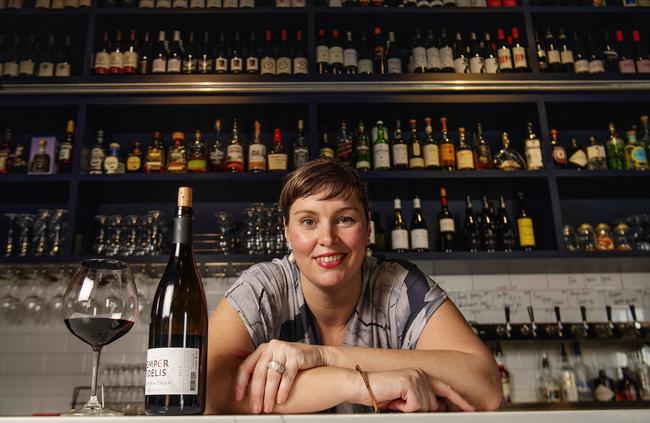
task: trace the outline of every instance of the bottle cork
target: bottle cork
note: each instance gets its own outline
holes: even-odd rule
[[[181,207],[192,207],[192,188],[188,187],[180,187],[178,193],[178,206]]]

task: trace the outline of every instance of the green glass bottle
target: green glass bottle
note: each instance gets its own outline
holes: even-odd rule
[[[365,126],[363,121],[359,121],[357,131],[357,142],[355,147],[356,153],[356,169],[360,171],[365,171],[370,170],[370,163],[369,146],[368,139],[365,133]]]
[[[613,170],[621,170],[625,168],[625,145],[622,139],[618,137],[613,123],[611,121],[608,126],[609,128],[609,137],[606,144],[608,167]]]
[[[385,138],[385,129],[382,121],[377,121],[377,133],[376,138],[373,143],[373,158],[374,170],[386,170],[390,169],[390,154],[389,145]]]

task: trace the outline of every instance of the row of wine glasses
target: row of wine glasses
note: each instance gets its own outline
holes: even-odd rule
[[[63,209],[40,209],[35,213],[4,213],[6,228],[5,235],[2,243],[4,256],[57,256],[61,254],[65,236],[65,231],[67,220],[67,211]]]
[[[97,255],[104,256],[133,256],[160,255],[166,253],[167,239],[170,223],[162,211],[152,210],[142,215],[95,215],[96,229],[92,252]]]

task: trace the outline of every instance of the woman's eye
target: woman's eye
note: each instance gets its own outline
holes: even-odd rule
[[[339,218],[339,222],[345,224],[351,224],[355,222],[355,219],[351,217],[347,216],[344,216]]]
[[[301,220],[301,224],[304,226],[313,226],[314,224],[314,220],[310,218],[305,218]]]

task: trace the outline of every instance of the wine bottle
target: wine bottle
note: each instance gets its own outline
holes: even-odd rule
[[[330,73],[330,51],[328,43],[326,36],[326,31],[321,28],[318,32],[318,39],[316,49],[317,70],[318,74],[326,74]]]
[[[346,36],[344,44],[343,54],[344,62],[344,74],[356,74],[358,71],[358,52],[353,42],[353,38],[352,31],[346,31]]]
[[[376,138],[373,142],[373,160],[374,170],[386,170],[390,169],[390,152],[389,145],[385,137],[385,129],[382,121],[378,121],[377,124]]]
[[[570,45],[564,32],[563,28],[560,28],[559,33],[558,39],[560,44],[560,53],[561,65],[562,71],[569,73],[575,73],[575,66],[574,51]]]
[[[338,75],[343,73],[344,60],[343,51],[343,47],[339,39],[339,34],[338,30],[334,29],[331,34],[330,44],[329,51],[329,69],[332,74]]]
[[[525,251],[530,251],[536,248],[536,241],[533,220],[529,215],[526,210],[524,198],[524,194],[520,191],[517,195],[519,200],[519,215],[517,219],[517,223],[519,235],[519,246]]]
[[[452,252],[455,248],[455,239],[456,235],[454,218],[451,212],[449,211],[445,188],[440,188],[441,204],[441,210],[438,216],[438,224],[440,243],[440,247],[443,252]]]
[[[474,156],[473,152],[471,148],[467,143],[465,139],[465,128],[462,127],[458,128],[459,138],[459,142],[458,147],[456,151],[456,156],[457,170],[474,170],[475,166],[474,161]]]
[[[422,214],[420,199],[416,196],[413,201],[413,215],[410,233],[411,249],[416,252],[425,252],[429,250],[428,229]]]
[[[393,252],[407,252],[409,249],[409,235],[405,221],[401,211],[401,200],[397,197],[394,201],[394,215],[393,224],[391,230],[391,247]]]
[[[370,170],[371,166],[370,161],[370,153],[369,142],[365,132],[365,127],[364,123],[361,119],[358,123],[357,132],[357,142],[355,148],[356,157],[355,166],[358,171],[366,171]]]
[[[440,169],[440,161],[439,146],[437,142],[433,137],[432,120],[430,117],[425,117],[425,142],[423,147],[424,165],[425,169]]]
[[[152,304],[146,365],[145,404],[145,412],[149,415],[170,415],[203,414],[205,406],[207,371],[207,351],[208,317],[206,299],[203,284],[195,262],[192,244],[192,188],[180,187],[178,195],[178,206],[174,220],[173,245],[171,256],[156,291]]]
[[[463,233],[464,237],[465,249],[470,252],[477,252],[480,248],[480,235],[478,223],[473,213],[473,209],[470,195],[466,196],[465,219],[463,227]]]
[[[181,72],[182,65],[183,51],[181,37],[181,33],[178,29],[173,32],[173,40],[169,49],[169,54],[167,58],[167,73],[173,74],[177,74]]]
[[[243,172],[244,168],[244,153],[242,145],[239,139],[238,121],[234,117],[231,132],[231,141],[226,150],[226,170],[234,173]]]
[[[292,59],[291,55],[289,51],[287,29],[281,29],[280,44],[276,61],[276,74],[292,74]]]
[[[483,251],[492,252],[496,251],[498,240],[498,232],[496,220],[493,214],[491,205],[486,196],[482,196],[482,209],[480,217],[480,221],[481,245]]]
[[[402,134],[401,127],[401,123],[398,118],[395,123],[395,127],[393,139],[392,141],[391,152],[393,167],[393,169],[397,169],[400,170],[408,168],[408,146],[404,140]]]
[[[445,170],[452,171],[456,168],[455,148],[454,143],[449,139],[447,131],[447,117],[440,117],[442,141],[440,145],[440,150],[441,162],[442,166]]]
[[[506,252],[510,252],[516,249],[516,239],[515,232],[508,214],[505,201],[503,195],[499,195],[499,206],[497,220],[497,225],[499,245],[500,249]]]
[[[422,152],[422,145],[418,137],[416,119],[410,119],[409,123],[411,127],[410,143],[409,152],[409,169],[414,170],[422,170],[424,167],[424,158]]]

